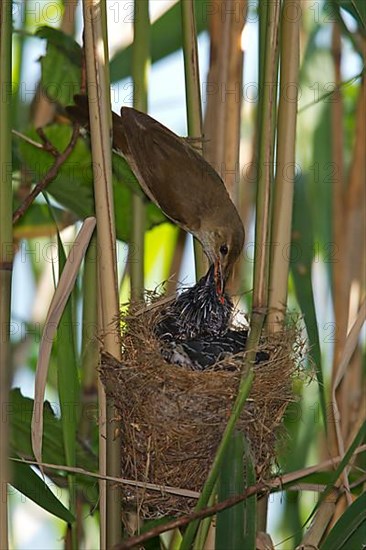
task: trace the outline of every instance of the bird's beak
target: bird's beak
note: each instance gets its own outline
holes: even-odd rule
[[[216,291],[220,301],[224,304],[224,279],[223,275],[221,262],[219,258],[217,258],[214,265],[214,278],[216,287]]]

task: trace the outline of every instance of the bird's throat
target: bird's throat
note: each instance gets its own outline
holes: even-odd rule
[[[215,285],[217,296],[221,304],[224,304],[225,300],[224,291],[224,281],[223,279],[221,265],[219,260],[216,260],[215,264],[214,265],[214,275]]]

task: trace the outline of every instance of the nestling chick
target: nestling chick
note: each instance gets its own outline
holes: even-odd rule
[[[215,267],[213,263],[205,276],[201,278],[199,282],[178,296],[167,308],[161,312],[160,317],[155,327],[155,333],[162,341],[180,341],[195,338],[203,338],[207,336],[213,336],[217,337],[225,333],[230,323],[233,309],[233,304],[229,297],[226,293],[218,294],[215,282]]]

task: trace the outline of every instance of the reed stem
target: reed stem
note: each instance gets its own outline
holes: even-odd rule
[[[92,156],[93,162],[95,207],[97,223],[99,295],[99,322],[104,338],[104,350],[120,360],[121,355],[121,346],[115,330],[111,329],[119,313],[119,304],[116,253],[115,218],[113,201],[111,149],[110,137],[111,133],[111,114],[109,88],[108,58],[107,57],[108,47],[106,21],[106,6],[104,0],[83,0],[84,24],[86,70],[89,104]],[[116,476],[120,475],[120,445],[118,416],[112,402],[106,402],[101,394],[100,404],[100,418],[106,418],[106,457],[102,444],[100,451],[100,466],[104,465],[107,475]],[[113,484],[107,482],[104,508],[100,507],[101,523],[101,547],[111,548],[120,541],[122,531],[120,490]],[[101,385],[99,391],[104,394]]]
[[[6,410],[8,406],[11,374],[10,369],[11,362],[10,337],[10,315],[13,248],[12,215],[12,151],[11,147],[12,139],[11,129],[12,77],[12,4],[11,0],[4,0],[0,6],[0,88],[1,92],[0,113],[0,167],[1,173],[0,184],[0,319],[2,338],[0,349],[0,400],[1,410]],[[7,486],[9,481],[8,460],[8,423],[6,414],[0,423],[0,484],[2,495],[0,506],[0,548],[6,550],[8,546],[8,537]]]
[[[150,65],[150,29],[149,6],[148,0],[135,0],[134,19],[134,34],[132,67],[133,87],[134,92],[133,99],[133,107],[146,113],[148,109],[148,76]],[[130,250],[129,259],[131,282],[131,295],[132,299],[142,299],[144,290],[144,249],[145,227],[145,207],[143,203],[143,199],[137,194],[133,194],[132,201],[132,208],[133,212],[132,223],[132,240]]]

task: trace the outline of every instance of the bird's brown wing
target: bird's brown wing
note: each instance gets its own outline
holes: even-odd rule
[[[186,230],[195,234],[200,230],[201,224],[209,226],[223,226],[236,222],[237,226],[241,225],[236,209],[230,198],[222,180],[209,163],[185,141],[148,115],[132,108],[123,107],[120,116],[113,112],[113,147],[125,157],[147,196],[172,220]],[[74,97],[75,105],[67,108],[68,114],[85,127],[89,127],[88,100],[86,96],[78,95]]]
[[[115,140],[117,146],[126,157],[145,192],[164,212],[170,218],[185,229],[194,233],[199,229],[202,219],[209,217],[217,218],[224,207],[235,208],[230,199],[222,180],[209,164],[194,149],[168,129],[147,115],[130,108],[122,108],[118,134],[122,138],[120,144],[118,136]],[[126,141],[128,149],[124,149]]]

